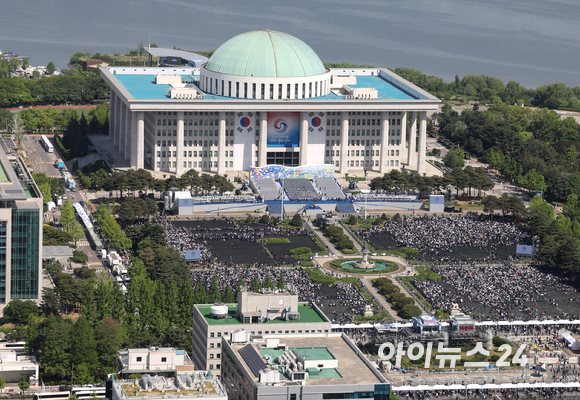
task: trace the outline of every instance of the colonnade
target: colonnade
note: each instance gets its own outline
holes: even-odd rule
[[[131,167],[137,169],[144,168],[145,150],[145,123],[143,111],[131,111],[129,105],[124,103],[115,92],[111,90],[110,115],[110,131],[113,143],[124,156],[124,160],[129,160]],[[405,141],[408,141],[407,156],[407,168],[416,169],[421,175],[425,173],[426,167],[426,127],[427,111],[412,111],[404,114],[401,125],[403,129],[400,138],[400,146],[394,146],[398,149],[404,150]],[[390,142],[392,136],[390,127],[391,115],[386,111],[381,113],[379,156],[379,173],[386,173],[389,169],[389,150],[393,147]],[[349,112],[341,112],[340,127],[340,150],[338,172],[343,173],[349,172]],[[226,147],[226,112],[219,112],[218,129],[218,157],[217,168],[211,168],[222,176],[226,171],[225,151]],[[184,112],[177,112],[176,168],[170,168],[178,175],[185,173],[184,162]],[[259,132],[257,151],[257,166],[267,166],[267,112],[261,112],[258,122]],[[300,120],[300,130],[299,159],[300,165],[307,165],[313,160],[308,160],[309,132],[309,114],[301,111]],[[410,119],[408,133],[406,127],[407,123],[406,118]],[[419,133],[418,150],[416,145],[417,139]],[[377,169],[374,165],[371,169]],[[402,167],[401,162],[398,168]]]

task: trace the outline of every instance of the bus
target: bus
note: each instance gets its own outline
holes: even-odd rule
[[[44,149],[49,153],[53,153],[54,151],[53,145],[51,143],[45,135],[42,135],[41,139],[41,143]]]

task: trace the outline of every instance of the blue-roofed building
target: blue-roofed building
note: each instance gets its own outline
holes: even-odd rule
[[[357,171],[375,171],[383,173],[404,167],[424,173],[426,165],[426,128],[428,115],[438,110],[438,99],[390,71],[382,68],[348,69],[327,69],[313,49],[296,37],[268,29],[240,34],[220,46],[206,62],[195,54],[187,64],[139,68],[129,67],[109,67],[101,69],[101,74],[111,89],[110,131],[112,140],[132,167],[181,174],[190,169],[222,174],[275,164],[287,166],[332,164],[341,173]]]

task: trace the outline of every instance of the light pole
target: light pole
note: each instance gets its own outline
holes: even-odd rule
[[[282,208],[281,212],[282,218],[282,224],[284,224],[284,177],[283,175],[281,179],[282,185],[281,193],[282,199],[281,208]]]

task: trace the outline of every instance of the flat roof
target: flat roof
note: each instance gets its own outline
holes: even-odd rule
[[[280,319],[270,319],[267,323],[251,324],[257,327],[262,325],[275,324],[290,324],[304,322],[312,323],[313,322],[329,322],[326,318],[313,307],[306,304],[298,304],[298,311],[300,314],[300,321],[287,321]],[[215,319],[211,317],[211,305],[196,305],[196,307],[205,319],[209,325],[240,325],[245,324],[234,317],[237,313],[238,307],[237,305],[227,305],[230,318],[222,319]]]
[[[146,47],[143,49],[154,57],[179,57],[187,60],[204,62],[208,61],[208,58],[193,52],[178,50],[170,48],[150,47]]]
[[[294,350],[299,354],[306,360],[335,360],[336,358],[328,349],[327,347],[318,347],[311,346],[307,347],[293,347],[288,349],[289,351]],[[259,350],[263,356],[268,355],[274,359],[278,356],[283,354],[285,350],[279,350],[268,348],[263,347]]]
[[[43,258],[69,258],[73,257],[72,249],[68,246],[43,246]]]
[[[124,73],[116,68],[114,76],[136,100],[177,100],[169,98],[167,94],[172,85],[167,84],[155,84],[155,74],[138,74]],[[394,85],[382,77],[375,75],[356,75],[357,83],[354,85],[347,85],[352,88],[373,88],[378,90],[378,100],[417,100],[417,97],[414,96]],[[331,100],[344,100],[346,97],[331,92],[326,95],[308,99],[294,99],[302,101]],[[205,100],[191,100],[197,102],[211,100],[252,100],[254,99],[238,98],[205,93]],[[189,81],[194,80],[199,81],[200,75],[180,75],[182,80]],[[282,100],[261,100],[255,99],[255,101],[284,101]],[[196,85],[197,89],[202,92],[200,88]],[[158,73],[163,73],[160,68]]]
[[[321,337],[275,336],[289,348],[304,348],[306,347],[321,348],[331,354],[338,362],[337,368],[329,368],[324,370],[317,377],[306,379],[306,385],[335,385],[358,384],[375,384],[386,383],[379,380],[374,371],[364,362],[359,357],[343,338],[342,334],[331,334]],[[237,357],[247,370],[251,371],[243,358],[239,354],[239,350],[247,344],[241,344],[231,346]],[[253,344],[259,354],[265,350],[268,351],[271,349],[258,349],[257,345]],[[258,377],[253,379],[258,382]],[[285,380],[280,383],[284,384]]]

